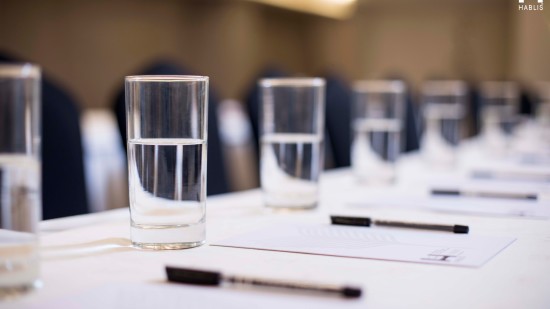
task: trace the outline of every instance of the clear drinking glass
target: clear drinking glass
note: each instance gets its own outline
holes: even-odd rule
[[[482,110],[481,116],[482,118],[482,136],[485,145],[489,151],[494,154],[501,154],[508,149],[512,132],[515,125],[518,121],[519,97],[519,90],[516,82],[501,82],[494,81],[482,83],[481,88]]]
[[[131,225],[131,238],[135,246],[150,249],[179,249],[195,247],[204,243],[205,237],[206,183],[207,153],[207,127],[208,77],[196,76],[130,76],[125,79],[126,106],[128,134],[128,158]]]
[[[353,86],[353,101],[352,130],[353,136],[351,158],[353,171],[359,181],[369,183],[378,183],[382,184],[394,182],[396,175],[395,165],[402,148],[401,133],[404,120],[405,86],[403,82],[390,80],[367,80],[355,82]]]
[[[39,260],[38,223],[41,218],[41,171],[40,148],[41,139],[40,124],[40,87],[41,73],[39,67],[29,64],[0,64],[0,299],[13,297],[33,289],[39,282]]]
[[[266,205],[273,208],[300,209],[313,208],[317,206],[318,196],[318,181],[322,169],[324,156],[323,151],[325,107],[325,80],[320,78],[276,78],[272,79],[263,79],[259,81],[262,109],[260,114],[261,122],[261,151],[260,168],[261,184]]]
[[[466,83],[462,81],[429,81],[423,84],[422,90],[423,110],[423,114],[425,122],[425,129],[421,144],[421,151],[424,158],[430,165],[443,166],[453,166],[456,162],[456,149],[463,136],[463,120],[467,107],[467,101],[468,95]]]

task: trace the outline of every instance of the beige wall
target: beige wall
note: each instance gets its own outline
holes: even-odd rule
[[[121,85],[123,75],[153,56],[159,55],[179,56],[181,31],[174,30],[181,27],[185,11],[174,9],[176,1],[3,1],[3,10],[0,10],[0,49],[9,51],[38,63],[54,78],[68,87],[82,104],[89,107],[105,106],[110,99],[114,90]]]
[[[517,34],[516,35],[514,44],[512,45],[513,53],[511,72],[513,76],[527,83],[538,80],[543,80],[550,81],[550,7],[542,14],[539,12],[516,12],[513,17],[515,21]]]
[[[215,0],[157,0],[78,1],[62,0],[37,1],[23,0],[3,0],[0,6],[0,49],[40,63],[51,76],[66,86],[84,107],[101,107],[110,104],[114,92],[122,86],[122,76],[134,72],[149,61],[160,56],[169,57],[194,69],[197,73],[210,76],[221,97],[240,98],[259,69],[269,63],[277,63],[289,71],[306,75],[318,74],[330,70],[339,72],[348,79],[385,77],[390,74],[404,76],[416,86],[424,79],[432,77],[462,78],[473,80],[516,78],[528,82],[540,79],[550,79],[550,41],[547,21],[541,12],[518,12],[516,1],[496,0],[431,0],[409,1],[397,0],[363,1],[352,20],[338,21],[277,9],[243,1]]]
[[[417,86],[423,80],[435,77],[468,79],[474,81],[486,79],[506,79],[509,46],[508,33],[509,27],[508,14],[510,10],[505,1],[422,1],[421,5],[413,1],[394,3],[377,3],[363,6],[361,10],[360,30],[361,51],[363,55],[362,70],[361,74],[368,78],[378,78],[393,74],[403,75]]]

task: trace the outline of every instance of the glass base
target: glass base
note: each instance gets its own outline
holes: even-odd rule
[[[175,250],[191,248],[199,246],[205,243],[205,223],[201,222],[194,224],[170,225],[151,225],[137,224],[133,221],[131,224],[131,239],[134,246],[138,248],[156,250]]]
[[[144,243],[132,242],[133,246],[141,249],[152,250],[176,250],[187,249],[197,247],[202,245],[205,244],[205,241],[198,241],[200,242],[182,243]]]
[[[300,211],[316,209],[318,205],[315,203],[316,204],[302,205],[287,205],[289,204],[282,205],[270,204],[266,204],[266,207],[272,210],[277,211]]]
[[[395,184],[397,179],[393,178],[388,179],[368,178],[357,178],[357,181],[360,185],[380,187],[391,186]]]
[[[392,185],[396,183],[397,178],[395,174],[389,174],[382,176],[384,177],[380,176],[376,177],[372,175],[369,175],[355,174],[356,181],[360,184],[362,185],[383,186],[388,186]]]
[[[384,186],[393,185],[397,180],[397,171],[395,165],[391,165],[387,163],[383,166],[372,166],[367,168],[365,167],[361,168],[353,167],[353,173],[357,183],[364,185]]]
[[[299,190],[293,191],[289,190],[281,191],[272,191],[264,190],[263,195],[264,205],[268,208],[272,209],[289,210],[307,210],[316,208],[318,204],[318,191],[317,186],[312,186],[312,189],[308,190]]]
[[[37,281],[32,283],[16,286],[4,287],[0,287],[0,301],[15,299],[19,298],[25,295],[34,291],[40,287],[42,286],[41,281],[37,280]]]

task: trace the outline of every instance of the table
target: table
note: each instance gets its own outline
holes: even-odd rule
[[[209,197],[207,203],[207,244],[199,248],[177,251],[145,251],[131,248],[129,238],[129,209],[121,209],[42,222],[42,275],[44,286],[37,291],[19,300],[0,305],[7,308],[69,307],[82,308],[146,308],[154,305],[163,308],[187,308],[219,306],[219,302],[225,302],[224,307],[314,307],[307,304],[344,308],[550,308],[550,222],[546,220],[466,215],[381,207],[360,209],[345,204],[345,197],[353,192],[375,190],[355,184],[349,168],[326,172],[322,177],[320,207],[313,211],[291,212],[274,212],[263,208],[260,189]],[[472,232],[481,235],[508,236],[518,238],[515,242],[482,267],[470,268],[324,256],[218,247],[208,244],[240,233],[257,229],[268,224],[287,223],[316,223],[329,221],[328,215],[335,212],[386,218],[406,218],[413,221],[460,223],[468,224]],[[207,288],[165,283],[164,265],[185,266],[218,270],[228,273],[266,278],[333,283],[349,283],[361,285],[366,293],[359,301],[351,301],[322,297],[288,295],[284,293],[272,293],[258,289],[248,290],[224,288]],[[414,181],[403,185],[413,188]]]

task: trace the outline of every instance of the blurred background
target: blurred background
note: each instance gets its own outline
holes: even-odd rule
[[[46,1],[2,0],[0,4],[0,55],[9,60],[30,61],[40,65],[46,77],[67,94],[79,111],[87,206],[75,212],[96,211],[127,206],[126,161],[121,132],[115,114],[125,76],[147,72],[170,72],[169,66],[189,73],[209,76],[215,100],[211,101],[218,123],[215,129],[219,138],[223,163],[213,169],[209,160],[209,177],[223,174],[228,181],[208,193],[221,193],[257,187],[258,183],[255,149],[255,108],[251,100],[259,76],[316,76],[336,78],[345,86],[358,79],[400,78],[406,80],[413,103],[423,82],[429,79],[459,79],[474,85],[485,80],[512,80],[518,82],[525,96],[536,96],[536,82],[550,80],[550,9],[539,11],[520,11],[516,0],[253,0],[126,0],[106,1],[50,0]],[[327,168],[347,165],[329,154]],[[63,144],[63,137],[49,140],[46,134],[43,142]],[[71,212],[48,217],[76,214]]]

